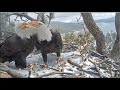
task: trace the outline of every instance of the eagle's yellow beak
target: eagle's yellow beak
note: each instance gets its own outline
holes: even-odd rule
[[[25,22],[21,24],[21,25],[17,28],[24,29],[30,28],[29,24]]]
[[[43,23],[38,21],[31,21],[29,24],[34,27],[38,27],[42,25],[43,25]]]

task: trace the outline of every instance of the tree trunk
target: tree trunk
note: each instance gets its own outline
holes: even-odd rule
[[[115,42],[113,48],[111,52],[111,55],[110,55],[112,59],[116,59],[114,60],[120,59],[120,13],[116,13],[115,18],[115,26],[117,34]]]
[[[86,26],[89,31],[94,37],[95,38],[97,47],[96,46],[96,51],[101,54],[104,54],[105,52],[106,47],[105,42],[105,38],[102,31],[100,29],[96,24],[93,18],[91,13],[81,13],[81,14],[83,18],[83,20]]]
[[[2,20],[1,13],[0,14],[0,38],[2,38],[2,24],[1,26],[2,22],[1,24]]]

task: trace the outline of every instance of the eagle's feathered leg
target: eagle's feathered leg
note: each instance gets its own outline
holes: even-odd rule
[[[42,53],[42,57],[43,57],[44,64],[40,64],[41,67],[44,68],[48,67],[47,59],[47,55],[48,54]]]
[[[56,62],[57,60],[57,64],[61,63],[61,59],[60,55],[61,57],[60,52],[59,50],[57,53],[56,51],[57,57]]]

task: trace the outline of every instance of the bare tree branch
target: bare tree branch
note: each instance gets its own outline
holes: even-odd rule
[[[103,77],[102,73],[101,73],[99,68],[97,66],[95,62],[94,64],[96,69],[100,77],[100,78],[104,78]]]
[[[40,76],[39,78],[41,78],[52,75],[57,74],[66,74],[76,76],[72,73],[64,72],[51,72]]]
[[[0,69],[1,71],[5,71],[6,72],[14,78],[27,78],[27,77],[14,70],[13,70],[6,65],[2,63],[0,63]]]
[[[54,13],[50,12],[48,17],[48,14],[47,17],[49,18],[48,27],[49,27],[51,21],[54,17]]]
[[[45,14],[45,12],[40,12],[35,14],[38,14],[37,19],[37,21],[41,21],[41,19]]]
[[[78,64],[73,62],[69,59],[66,61],[71,64],[80,68],[84,67],[82,66],[81,66]]]
[[[101,54],[96,52],[96,51],[89,49],[89,51],[91,54],[91,55],[102,58],[103,60],[105,57],[109,57],[106,55],[101,55]]]
[[[98,73],[100,78],[103,78],[103,76],[101,72],[97,66],[97,64],[89,59],[88,59],[90,62],[94,64],[95,68]]]
[[[37,20],[33,18],[26,14],[22,13],[12,13],[6,16],[17,15],[18,16],[27,18],[29,20],[33,21],[37,21]]]
[[[51,67],[48,67],[48,69],[53,69],[51,70],[59,71],[59,69]]]
[[[81,18],[81,13],[79,18],[76,17],[77,21],[78,25]]]
[[[68,60],[68,64],[69,63],[72,65],[79,67],[78,70],[81,71],[82,71],[89,74],[93,74],[98,76],[100,74],[92,72],[91,71],[87,71],[82,69],[82,66],[78,65],[80,64],[75,63],[70,60]]]

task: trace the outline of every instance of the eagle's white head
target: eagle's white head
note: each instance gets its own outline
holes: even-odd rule
[[[38,38],[38,41],[43,41],[44,40],[51,41],[52,36],[51,32],[47,26],[43,23],[38,21],[33,21],[29,22],[24,22],[17,26],[15,29],[16,34],[22,38],[22,39],[25,38],[31,38],[29,37],[36,34]]]

